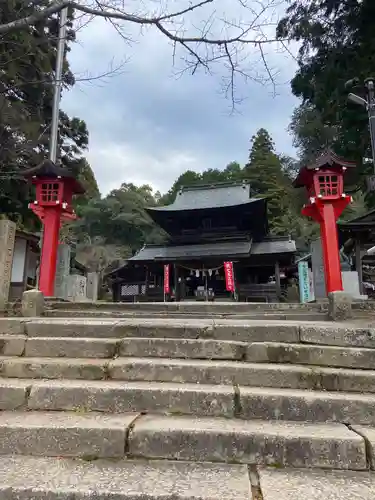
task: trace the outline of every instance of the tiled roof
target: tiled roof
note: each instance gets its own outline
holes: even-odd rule
[[[227,207],[252,203],[261,200],[258,198],[250,198],[250,185],[245,183],[241,183],[236,185],[220,184],[208,186],[203,186],[192,188],[187,188],[183,189],[177,193],[175,201],[170,205],[159,207],[153,207],[149,209],[150,212],[157,211],[176,211],[191,210],[213,208]]]

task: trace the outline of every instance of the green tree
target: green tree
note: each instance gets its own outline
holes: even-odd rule
[[[160,197],[159,202],[160,205],[167,205],[172,204],[178,192],[182,187],[186,186],[190,186],[196,184],[201,181],[201,174],[190,170],[188,170],[179,176],[172,186],[170,190],[164,195]]]
[[[248,163],[244,166],[243,175],[250,183],[251,196],[266,197],[268,201],[268,210],[270,225],[272,229],[276,224],[276,219],[292,205],[292,188],[290,180],[284,171],[280,158],[275,151],[273,142],[268,132],[262,128],[252,137],[251,146]]]
[[[347,102],[348,90],[345,84],[350,79],[357,77],[363,80],[375,71],[375,39],[373,35],[375,28],[375,3],[371,0],[295,0],[290,4],[285,17],[278,25],[278,37],[296,40],[301,44],[298,57],[299,68],[291,83],[293,93],[302,99],[303,105],[293,116],[292,129],[303,154],[310,156],[323,147],[325,142],[332,146],[337,153],[356,161],[358,165],[357,176],[352,179],[352,183],[365,187],[364,177],[372,168],[363,159],[371,156],[367,114],[365,109]],[[371,204],[375,204],[375,199],[368,199]]]
[[[90,271],[98,273],[99,277],[99,290],[98,299],[105,299],[105,288],[103,285],[105,275],[111,271],[121,266],[125,263],[127,258],[131,257],[131,248],[121,245],[106,244],[103,238],[97,237],[92,239],[88,237],[86,242],[78,244],[76,248],[76,256],[77,260],[87,267]]]
[[[164,235],[148,215],[145,209],[156,204],[151,186],[145,185],[138,187],[133,184],[124,183],[120,188],[112,191],[103,199],[95,198],[79,208],[80,219],[73,224],[73,232],[79,244],[86,244],[101,239],[101,246],[110,245],[127,248],[131,252],[136,251],[146,243],[155,243],[163,241]]]
[[[225,168],[223,172],[223,175],[226,181],[236,181],[242,179],[243,177],[241,165],[237,162],[233,162],[229,163]]]
[[[353,194],[353,200],[344,211],[340,218],[340,221],[348,221],[364,215],[368,210],[366,202],[366,198],[364,194],[360,192]]]
[[[294,146],[297,147],[300,164],[305,165],[313,163],[320,154],[326,149],[334,146],[337,139],[337,131],[335,126],[330,126],[324,123],[322,115],[316,107],[307,103],[303,103],[294,110],[289,128],[294,138]]]
[[[52,107],[53,85],[57,42],[58,24],[56,15],[36,23],[21,31],[14,31],[3,34],[0,40],[0,69],[1,73],[0,86],[0,211],[19,223],[31,228],[35,222],[35,218],[27,207],[31,194],[31,188],[23,181],[22,174],[25,168],[37,165],[48,156]],[[81,167],[80,160],[88,143],[88,133],[85,123],[77,118],[70,118],[62,111],[60,115],[60,158],[64,166]],[[35,0],[5,0],[1,3],[0,16],[0,24],[12,22],[20,16],[27,16],[35,12]],[[63,76],[63,84],[65,88],[71,87],[75,81],[65,58]],[[70,42],[74,40],[74,33],[71,29],[72,16],[70,15],[68,38]],[[50,0],[40,0],[37,8],[43,8],[50,5]]]
[[[252,139],[248,162],[244,168],[243,176],[250,181],[251,196],[263,197],[267,198],[269,224],[272,234],[289,235],[297,241],[298,247],[306,247],[307,243],[317,234],[318,227],[301,215],[303,193],[293,188],[292,183],[298,169],[298,163],[293,158],[283,155],[278,155],[275,150],[273,141],[268,132],[262,127]]]
[[[91,167],[86,158],[82,157],[81,158],[73,159],[70,163],[70,167],[73,172],[75,172],[79,181],[85,189],[85,194],[74,197],[74,204],[76,211],[80,206],[85,205],[92,200],[96,200],[100,199],[100,193],[96,179],[93,171]]]
[[[269,154],[275,155],[275,149],[273,141],[266,129],[262,128],[257,131],[257,133],[251,138],[251,143],[252,145],[249,154],[249,164],[253,164],[260,161],[264,160],[265,157],[271,155]]]

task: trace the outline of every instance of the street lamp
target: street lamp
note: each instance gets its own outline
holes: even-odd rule
[[[372,156],[374,168],[374,174],[375,172],[375,77],[370,77],[365,80],[363,85],[365,90],[365,94],[366,98],[360,96],[353,93],[349,93],[348,99],[355,104],[360,105],[367,110],[368,114],[370,133],[371,144],[372,150]],[[356,87],[360,86],[360,81],[357,77],[346,82],[345,87],[348,88]]]

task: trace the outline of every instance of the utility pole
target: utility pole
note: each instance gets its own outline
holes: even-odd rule
[[[58,134],[59,116],[61,96],[62,80],[63,66],[65,49],[68,13],[68,9],[65,8],[60,11],[59,20],[59,28],[57,52],[55,73],[54,90],[51,127],[49,157],[52,162],[56,163],[57,158],[58,140]]]
[[[364,83],[367,93],[368,112],[370,129],[371,139],[372,150],[374,169],[375,174],[375,78],[367,78]]]
[[[59,18],[59,24],[58,39],[55,72],[54,87],[53,100],[49,147],[49,159],[54,163],[56,163],[58,155],[58,133],[60,104],[61,98],[62,79],[64,58],[66,38],[68,14],[68,8],[65,8],[60,11]],[[40,240],[40,248],[42,253],[43,243],[43,225]],[[37,288],[39,288],[39,284],[40,268],[37,278]]]
[[[353,93],[349,93],[348,98],[350,101],[365,108],[368,114],[370,134],[372,153],[372,159],[375,173],[375,77],[369,77],[364,81],[362,85],[359,79],[355,78],[346,82],[346,88],[361,87],[365,90],[365,98]]]

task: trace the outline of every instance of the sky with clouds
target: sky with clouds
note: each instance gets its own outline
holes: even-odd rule
[[[294,154],[292,139],[287,130],[291,114],[298,101],[291,95],[289,82],[297,68],[293,58],[272,44],[265,49],[270,67],[278,71],[275,96],[273,86],[252,81],[238,83],[236,96],[245,97],[235,113],[231,113],[231,101],[223,97],[221,80],[226,67],[217,67],[212,75],[199,71],[193,75],[185,73],[181,76],[176,74],[179,65],[173,67],[173,51],[171,45],[161,34],[149,29],[141,34],[130,27],[133,42],[130,46],[115,31],[111,24],[103,19],[96,19],[79,31],[77,41],[69,55],[70,64],[79,81],[71,91],[64,93],[62,107],[70,116],[78,116],[86,121],[91,138],[87,157],[94,171],[100,190],[104,194],[126,182],[152,185],[155,190],[166,192],[180,174],[188,169],[199,171],[209,168],[224,168],[230,161],[246,162],[251,136],[262,126],[272,134],[278,153]],[[247,59],[254,64],[254,71],[263,71],[259,66],[259,53]],[[97,77],[119,66],[120,70],[101,78]]]

